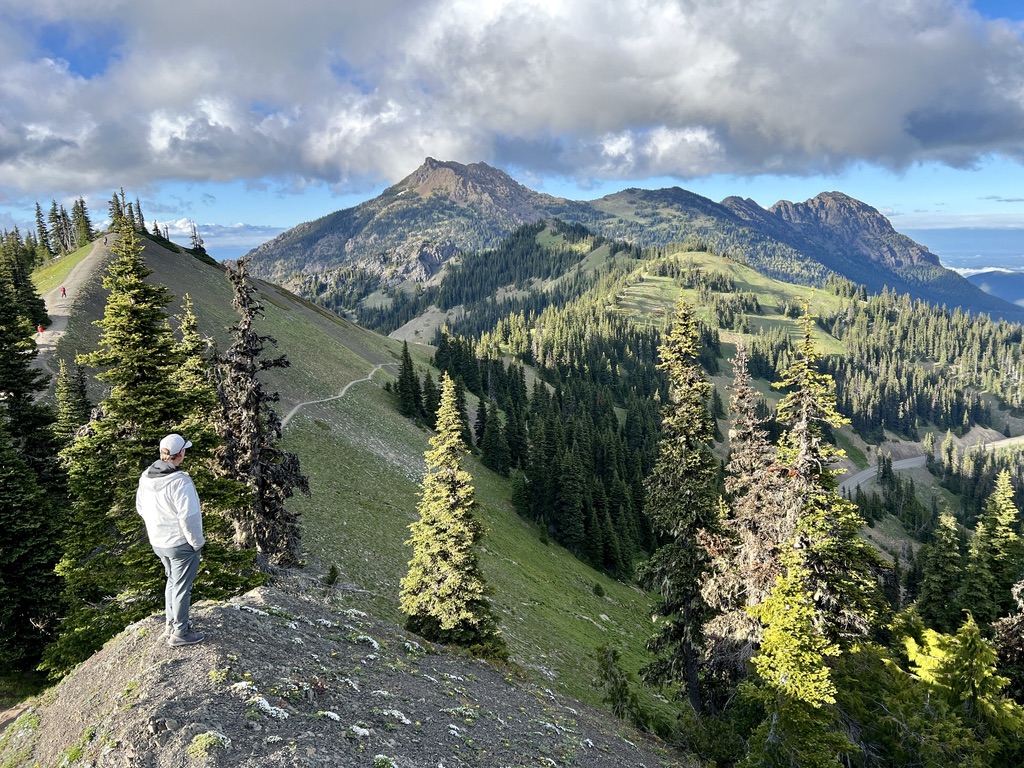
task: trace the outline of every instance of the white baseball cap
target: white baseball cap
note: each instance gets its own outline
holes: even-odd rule
[[[173,433],[164,437],[160,442],[160,452],[168,454],[172,456],[179,454],[184,449],[192,447],[192,443],[181,436]]]

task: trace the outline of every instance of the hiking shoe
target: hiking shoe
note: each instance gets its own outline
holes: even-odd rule
[[[165,626],[162,637],[167,638],[174,634],[173,627],[173,623],[166,623]],[[189,623],[186,634],[191,634],[193,630],[191,623]]]
[[[205,636],[203,633],[195,632],[188,632],[183,635],[173,634],[168,637],[168,645],[175,647],[190,645],[201,642]]]

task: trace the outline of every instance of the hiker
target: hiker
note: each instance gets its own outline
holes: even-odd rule
[[[189,475],[180,469],[187,449],[193,444],[178,434],[169,434],[162,439],[159,446],[160,458],[144,471],[140,477],[136,499],[137,512],[144,519],[151,547],[163,564],[166,576],[165,597],[165,635],[168,644],[175,647],[196,644],[204,639],[204,634],[193,630],[189,618],[192,586],[197,574],[204,544],[200,504],[194,484]]]
[[[103,241],[103,245],[106,246],[107,244],[107,237],[104,237]]]
[[[37,328],[38,334],[41,336],[44,332],[44,328],[42,324],[39,324]]]
[[[61,297],[64,298],[67,296],[66,289],[63,285],[61,288]]]

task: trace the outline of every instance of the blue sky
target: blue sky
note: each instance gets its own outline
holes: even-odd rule
[[[171,5],[114,0],[0,0],[0,227],[29,226],[36,201],[69,203],[81,194],[98,219],[119,186],[183,241],[193,219],[215,257],[235,257],[292,225],[362,202],[413,171],[425,158],[490,163],[537,191],[587,200],[630,186],[680,186],[716,200],[736,194],[768,206],[780,199],[803,200],[836,189],[871,204],[945,259],[982,257],[1024,267],[1024,3],[977,0],[700,0],[378,0],[374,4],[323,0],[179,0]]]

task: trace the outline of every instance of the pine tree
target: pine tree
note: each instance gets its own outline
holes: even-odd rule
[[[8,435],[20,455],[47,491],[60,492],[62,483],[55,461],[56,443],[52,430],[54,416],[51,408],[39,400],[39,396],[46,388],[49,376],[32,364],[38,354],[25,316],[19,311],[17,290],[0,275],[0,420],[5,422]]]
[[[182,312],[177,316],[180,338],[177,349],[181,362],[171,378],[179,390],[187,396],[186,408],[180,418],[175,431],[188,437],[193,446],[189,450],[189,472],[203,505],[203,526],[206,543],[203,549],[204,569],[213,577],[200,580],[195,586],[193,599],[219,599],[257,586],[263,579],[263,575],[255,570],[255,549],[235,547],[231,512],[249,502],[248,489],[241,481],[220,475],[213,457],[220,444],[217,423],[220,407],[217,386],[213,379],[212,362],[213,341],[200,335],[193,304],[189,295],[182,296]]]
[[[74,247],[79,248],[89,243],[95,235],[85,202],[83,197],[79,197],[72,206],[72,217],[71,221],[73,233]]]
[[[398,400],[399,412],[404,416],[414,418],[420,415],[423,410],[422,397],[418,378],[415,372],[409,351],[407,341],[403,341],[401,364],[396,385]]]
[[[807,592],[815,597],[819,621],[827,628],[826,637],[831,641],[844,641],[865,636],[881,607],[874,572],[883,567],[876,551],[858,535],[864,523],[855,505],[839,493],[834,465],[844,454],[825,439],[825,428],[834,429],[848,422],[837,411],[832,377],[817,370],[819,355],[813,343],[813,320],[806,312],[800,319],[802,339],[779,385],[789,390],[778,405],[778,420],[790,427],[779,444],[779,460],[788,474],[787,488],[795,533],[791,546],[801,552],[801,564],[808,578]]]
[[[978,520],[974,537],[978,542],[972,541],[966,581],[970,581],[974,572],[986,569],[991,575],[991,586],[993,591],[989,598],[994,608],[991,612],[982,612],[970,602],[962,603],[963,607],[973,610],[979,623],[987,624],[999,616],[1006,615],[1014,605],[1011,593],[1012,586],[1024,575],[1024,549],[1019,533],[1019,513],[1014,503],[1014,494],[1009,470],[1003,470],[997,476],[994,489],[986,501],[984,509]],[[978,559],[985,561],[975,564],[971,561]]]
[[[487,408],[488,415],[481,443],[482,456],[481,461],[485,466],[502,475],[507,476],[510,470],[510,457],[509,448],[505,435],[505,431],[499,416],[497,404]],[[485,404],[481,402],[481,409]]]
[[[955,597],[963,579],[962,559],[956,520],[951,514],[943,513],[939,518],[932,542],[925,547],[919,557],[922,561],[922,576],[917,603],[917,612],[928,627],[943,633],[953,633],[963,621]]]
[[[75,361],[73,373],[69,372],[66,361],[62,358],[59,362],[59,368],[55,390],[55,397],[57,405],[57,415],[53,430],[55,436],[62,446],[68,444],[77,431],[89,421],[92,406],[87,395],[85,374],[81,365]]]
[[[35,205],[36,211],[36,233],[38,244],[46,253],[49,258],[54,257],[55,253],[49,237],[49,232],[40,205],[37,201]]]
[[[61,524],[58,515],[64,494],[64,481],[56,462],[57,445],[52,430],[53,413],[48,406],[37,401],[49,378],[32,365],[37,353],[25,318],[18,310],[15,287],[0,273],[0,528],[3,538],[0,548],[0,668],[24,668],[38,662],[43,640],[48,638],[56,612],[59,585],[52,571],[60,555],[57,539]]]
[[[760,640],[761,626],[749,610],[765,602],[782,570],[781,554],[794,533],[790,511],[791,501],[786,491],[787,477],[782,473],[765,427],[765,419],[757,412],[758,395],[751,385],[746,348],[739,344],[734,361],[731,407],[734,417],[729,436],[730,456],[726,468],[725,484],[727,513],[723,518],[723,527],[729,536],[716,550],[714,571],[702,586],[705,599],[719,614],[708,624],[707,631],[710,644],[709,661],[712,675],[723,683],[722,695],[729,697],[734,685],[746,676],[750,659]]]
[[[57,571],[63,578],[65,612],[56,641],[47,648],[43,666],[56,677],[90,654],[115,633],[151,612],[163,598],[163,573],[158,559],[153,556],[134,506],[139,473],[154,459],[161,436],[172,431],[185,407],[183,395],[171,382],[180,360],[164,311],[172,298],[165,287],[145,282],[151,271],[144,263],[141,245],[131,227],[121,226],[112,249],[113,257],[102,285],[109,292],[103,319],[97,322],[102,332],[97,351],[80,357],[80,362],[102,370],[96,376],[111,388],[97,409],[96,415],[63,452],[73,501],[62,544],[64,553]]]
[[[262,371],[290,365],[285,355],[269,359],[262,357],[266,344],[277,345],[272,337],[258,334],[253,326],[255,319],[263,315],[263,307],[255,297],[256,291],[247,278],[247,265],[244,259],[226,273],[235,291],[232,305],[240,316],[237,324],[230,329],[232,344],[217,360],[220,409],[218,430],[223,443],[216,454],[219,471],[223,476],[238,480],[248,487],[250,494],[248,503],[232,511],[236,545],[243,549],[255,548],[260,568],[295,565],[299,560],[301,549],[301,533],[297,514],[288,509],[284,503],[298,491],[308,493],[308,479],[302,474],[298,457],[293,453],[283,451],[279,446],[282,435],[281,422],[273,407],[280,395],[264,391],[259,375]]]
[[[672,324],[661,345],[659,367],[669,378],[669,403],[664,409],[657,461],[646,483],[647,511],[662,542],[641,573],[642,583],[660,594],[658,612],[663,618],[656,635],[649,641],[648,648],[660,657],[643,671],[645,682],[680,683],[696,713],[701,711],[699,664],[705,646],[704,627],[712,614],[701,593],[701,583],[710,570],[711,557],[704,544],[708,536],[720,533],[719,519],[717,463],[709,447],[714,429],[706,405],[710,388],[698,361],[701,348],[694,310],[680,298]]]
[[[427,471],[421,486],[421,497],[418,506],[419,519],[410,525],[411,537],[406,543],[414,549],[408,572],[401,582],[400,607],[407,617],[406,628],[432,641],[459,645],[483,656],[506,657],[507,651],[497,628],[497,619],[486,596],[488,589],[478,562],[477,548],[486,531],[476,514],[476,501],[470,475],[462,467],[462,458],[466,451],[456,400],[455,383],[444,373],[441,384],[441,401],[435,434],[425,455]]]
[[[35,474],[22,459],[0,418],[0,528],[3,532],[3,542],[0,546],[0,670],[23,670],[31,668],[39,661],[42,647],[49,638],[57,614],[59,586],[54,567],[59,557],[55,539],[58,527],[54,518],[57,510],[51,496],[37,483]]]
[[[905,639],[906,652],[915,676],[923,682],[973,731],[990,760],[989,765],[1019,765],[1024,754],[1019,735],[1024,727],[1024,708],[1003,694],[1009,680],[998,673],[996,652],[982,636],[978,625],[969,612],[966,620],[954,636],[940,634],[932,630],[924,630],[922,644],[911,638]]]
[[[429,370],[425,374],[422,388],[424,413],[428,426],[432,429],[436,429],[436,424],[437,412],[440,405],[440,391],[437,387],[433,379]]]
[[[750,739],[747,756],[741,764],[742,768],[839,766],[838,755],[853,752],[853,746],[839,729],[839,717],[835,707],[836,689],[826,660],[839,654],[839,648],[822,635],[818,628],[817,608],[806,586],[810,577],[800,564],[800,556],[791,550],[784,557],[786,570],[778,578],[769,598],[753,611],[765,628],[759,651],[753,661],[761,682],[754,695],[764,707],[765,717]]]

